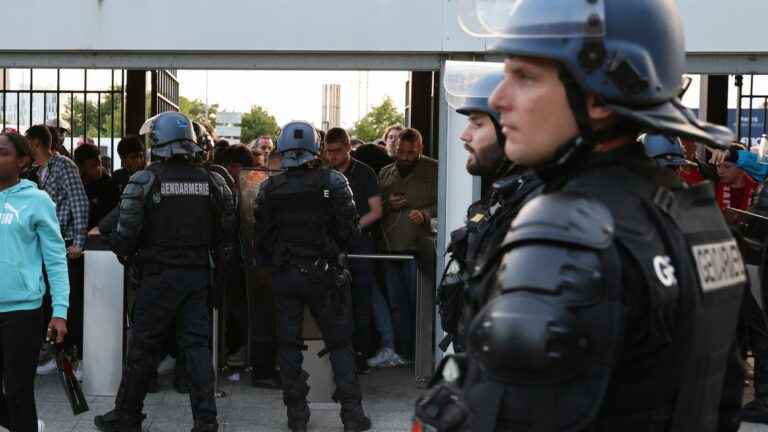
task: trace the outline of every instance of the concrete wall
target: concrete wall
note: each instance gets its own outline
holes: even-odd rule
[[[3,8],[6,19],[0,29],[0,51],[130,51],[153,52],[161,51],[192,52],[220,51],[235,52],[389,52],[416,53],[483,52],[484,42],[466,36],[456,23],[456,0],[258,0],[130,0],[26,0],[10,2]],[[768,53],[768,45],[762,42],[765,27],[764,18],[768,13],[768,3],[764,0],[677,0],[684,17],[689,51],[696,53]]]

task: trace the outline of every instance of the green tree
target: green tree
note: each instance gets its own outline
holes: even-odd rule
[[[103,137],[119,137],[121,129],[120,122],[123,116],[121,115],[123,98],[118,96],[113,98],[113,95],[119,95],[119,93],[106,93],[101,95],[100,102],[98,106],[91,97],[85,103],[82,99],[66,100],[61,118],[71,123],[73,137],[86,136],[90,138]]]
[[[276,139],[280,132],[280,128],[274,116],[270,115],[265,109],[255,104],[248,113],[243,114],[241,122],[241,142],[248,143],[261,136],[266,135]]]
[[[216,114],[219,108],[218,104],[209,105],[207,111],[205,103],[198,99],[192,100],[180,95],[179,108],[180,111],[190,117],[193,121],[201,123],[212,128],[216,126]]]
[[[355,124],[350,134],[357,137],[362,140],[368,142],[381,138],[384,132],[388,126],[398,123],[403,124],[405,120],[404,115],[397,110],[392,99],[387,96],[380,105],[373,107],[371,111]]]

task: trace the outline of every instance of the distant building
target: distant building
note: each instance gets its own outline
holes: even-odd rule
[[[242,113],[238,112],[218,111],[216,118],[216,124],[215,131],[219,138],[228,140],[232,144],[240,144],[241,134]]]
[[[340,126],[340,108],[341,102],[340,97],[341,89],[339,84],[323,84],[322,109],[322,129],[327,130],[331,128]]]

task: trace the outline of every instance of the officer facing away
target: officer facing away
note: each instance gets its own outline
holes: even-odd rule
[[[673,171],[656,167],[636,138],[644,130],[675,135],[720,147],[731,141],[729,130],[701,122],[679,102],[685,59],[682,27],[674,0],[633,0],[575,1],[501,0],[493,2],[459,2],[463,27],[473,34],[497,38],[496,51],[506,54],[505,78],[490,97],[491,106],[499,111],[508,159],[535,169],[546,185],[543,193],[526,204],[514,220],[499,252],[504,254],[494,295],[474,318],[467,332],[467,362],[449,358],[443,363],[442,378],[416,403],[417,429],[425,423],[441,431],[707,431],[718,430],[718,407],[726,361],[733,342],[746,275],[741,255],[715,203],[712,185],[708,183],[686,189]]]
[[[504,138],[499,120],[499,114],[488,105],[488,97],[503,78],[503,63],[485,63],[450,61],[446,64],[446,77],[445,84],[449,104],[460,114],[467,116],[467,125],[460,137],[468,154],[466,169],[471,175],[478,176],[492,185],[489,195],[474,203],[467,209],[466,225],[451,233],[451,242],[448,249],[458,268],[448,270],[442,280],[440,290],[440,309],[443,326],[448,335],[440,345],[445,350],[451,341],[455,352],[464,352],[463,335],[470,320],[485,303],[493,287],[501,256],[496,253],[508,230],[510,223],[524,202],[530,199],[542,184],[532,171],[511,163],[504,153]]]
[[[305,122],[291,122],[284,127],[277,143],[277,151],[281,153],[284,172],[269,178],[261,184],[255,207],[255,238],[262,264],[272,267],[272,277],[278,320],[279,352],[278,356],[289,428],[293,431],[306,431],[310,413],[306,399],[309,389],[307,382],[308,374],[302,370],[301,336],[304,307],[308,306],[319,326],[330,358],[337,387],[333,397],[341,406],[341,418],[346,432],[368,431],[372,424],[363,412],[360,389],[356,374],[354,353],[351,347],[352,327],[349,273],[339,262],[340,253],[345,252],[350,241],[358,232],[357,212],[350,188],[344,175],[336,171],[320,167],[318,135],[313,126]]]
[[[684,148],[681,141],[678,137],[653,134],[642,134],[639,140],[644,145],[647,155],[656,162],[659,166],[675,170],[684,167],[697,167],[697,164],[687,159]]]
[[[234,213],[232,193],[219,175],[208,171],[193,161],[201,150],[196,144],[191,122],[183,113],[166,112],[149,119],[142,127],[140,133],[147,136],[153,158],[159,161],[134,174],[123,192],[121,204],[112,217],[103,220],[99,227],[118,256],[136,256],[141,268],[141,277],[134,308],[133,335],[121,383],[113,411],[95,418],[95,424],[102,431],[127,432],[140,431],[143,418],[142,409],[149,379],[160,360],[165,338],[170,328],[175,328],[179,349],[183,354],[191,384],[190,398],[194,420],[193,432],[216,431],[218,427],[214,391],[214,375],[210,342],[211,323],[207,303],[211,281],[211,252],[216,263],[227,263],[234,250]]]

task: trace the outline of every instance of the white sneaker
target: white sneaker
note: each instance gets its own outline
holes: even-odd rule
[[[399,358],[392,348],[382,348],[375,356],[367,360],[368,365],[372,367],[385,367],[393,358],[393,356],[397,356]]]
[[[38,432],[44,432],[45,428],[45,424],[42,420],[38,420],[37,422],[38,426]]]
[[[384,364],[380,367],[398,367],[403,366],[407,363],[396,353],[392,351],[392,355],[385,364]]]
[[[37,375],[45,375],[49,374],[55,370],[57,369],[56,363],[54,359],[51,359],[46,362],[42,364],[38,365],[37,369],[36,371]]]
[[[77,365],[75,369],[74,374],[78,382],[82,382],[83,378],[83,363],[81,360]]]
[[[175,369],[175,359],[167,355],[158,365],[157,374],[159,375],[163,375]]]

